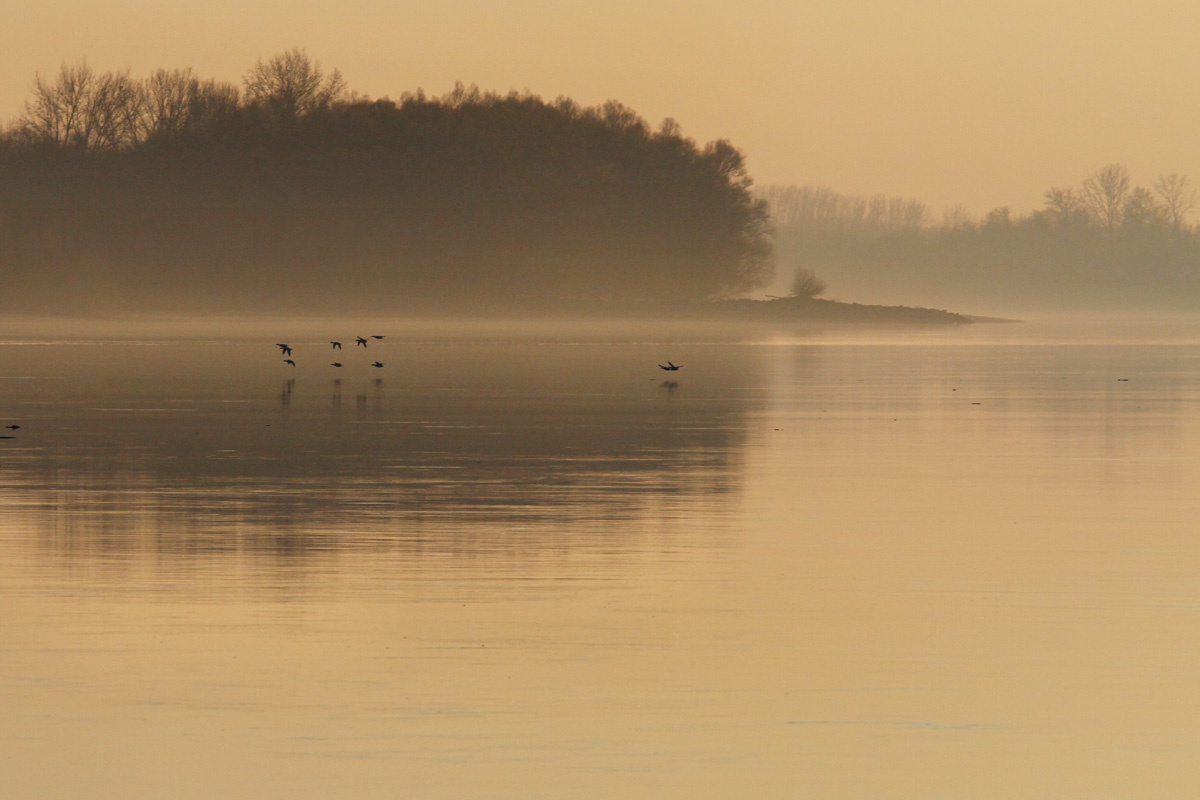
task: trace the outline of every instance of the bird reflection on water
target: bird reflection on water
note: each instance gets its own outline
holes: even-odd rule
[[[173,559],[242,551],[289,560],[347,549],[393,548],[461,553],[515,546],[534,556],[540,547],[597,546],[605,538],[721,505],[738,484],[737,468],[753,397],[713,390],[694,405],[651,403],[635,366],[645,357],[601,351],[586,371],[575,368],[576,348],[474,350],[466,344],[449,356],[443,347],[406,351],[403,386],[390,389],[383,378],[311,382],[289,377],[272,392],[258,375],[261,365],[251,358],[232,377],[215,347],[191,358],[186,383],[161,364],[138,363],[143,354],[170,356],[170,347],[116,351],[137,378],[100,385],[104,406],[134,410],[104,417],[104,436],[78,406],[61,405],[62,430],[77,431],[21,464],[24,503],[46,547],[66,557],[154,552]],[[340,412],[344,384],[356,396],[353,414]],[[562,375],[573,370],[579,376],[564,389]],[[177,406],[187,414],[160,413]],[[276,412],[263,400],[273,394]]]

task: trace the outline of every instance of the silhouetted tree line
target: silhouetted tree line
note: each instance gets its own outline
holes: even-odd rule
[[[0,135],[0,261],[6,276],[0,307],[10,311],[143,309],[224,311],[395,312],[457,309],[473,311],[701,300],[732,295],[762,285],[771,275],[771,243],[766,204],[753,196],[742,154],[725,140],[698,147],[669,119],[656,129],[618,101],[585,108],[564,97],[548,102],[530,94],[498,94],[460,85],[442,98],[407,92],[399,101],[366,99],[348,92],[342,77],[295,50],[255,64],[240,86],[198,77],[190,70],[160,70],[141,80],[122,72],[96,73],[84,62],[64,66],[55,78],[37,77],[23,114]]]
[[[973,219],[960,208],[947,211],[940,222],[932,221],[927,208],[917,201],[879,196],[866,198],[843,195],[826,188],[770,186],[759,193],[770,205],[777,233],[776,254],[782,273],[798,269],[821,275],[834,290],[877,301],[980,305],[1016,309],[1034,307],[1186,308],[1200,305],[1200,231],[1187,220],[1198,203],[1198,195],[1183,175],[1162,175],[1149,188],[1133,186],[1125,167],[1113,163],[1073,187],[1048,189],[1042,209],[1016,215],[1007,207],[994,209],[981,219]]]

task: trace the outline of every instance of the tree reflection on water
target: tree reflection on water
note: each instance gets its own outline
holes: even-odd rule
[[[190,559],[249,554],[284,564],[354,552],[533,557],[550,550],[620,549],[622,540],[645,530],[719,519],[740,486],[739,465],[748,414],[762,396],[729,388],[755,367],[729,359],[714,377],[662,382],[637,369],[638,354],[614,347],[591,353],[581,363],[580,348],[540,348],[534,361],[525,347],[472,348],[466,345],[434,354],[411,348],[387,380],[345,370],[338,380],[304,373],[272,380],[245,352],[223,367],[216,347],[189,361],[186,380],[169,368],[168,353],[108,347],[115,367],[78,392],[31,381],[23,400],[43,418],[2,467],[9,526],[25,525],[40,550],[71,559]],[[343,392],[357,397],[353,407],[341,403]]]

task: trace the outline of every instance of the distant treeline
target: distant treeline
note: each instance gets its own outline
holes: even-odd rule
[[[253,66],[240,86],[198,77],[190,70],[160,70],[141,80],[123,72],[96,73],[84,62],[64,66],[54,78],[37,77],[23,114],[0,133],[0,311],[236,311],[401,313],[458,310],[476,312],[694,301],[743,293],[771,279],[771,243],[766,204],[753,196],[742,154],[725,140],[698,147],[669,119],[656,129],[619,102],[584,108],[564,97],[548,102],[529,94],[495,94],[461,86],[441,98],[406,92],[399,101],[366,99],[349,93],[339,73],[329,73],[296,49]]]
[[[1163,175],[1149,188],[1132,185],[1126,168],[1115,164],[1103,168],[1074,187],[1048,189],[1042,209],[1019,215],[1000,207],[975,220],[960,208],[946,212],[940,222],[933,221],[926,206],[914,200],[880,196],[867,198],[844,195],[822,187],[767,187],[759,195],[769,202],[777,231],[776,251],[782,277],[802,269],[824,278],[833,293],[874,301],[956,305],[960,308],[1186,308],[1200,306],[1200,231],[1187,220],[1199,197],[1183,175]]]

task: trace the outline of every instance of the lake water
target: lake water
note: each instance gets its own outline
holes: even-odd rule
[[[0,443],[0,795],[17,798],[1054,798],[1193,798],[1200,787],[1200,326],[985,325],[930,331],[687,337],[441,339],[406,333],[370,343],[333,354],[324,335],[300,337],[282,322],[277,333],[223,338],[30,337],[18,324],[0,344],[0,423],[21,425]],[[284,365],[274,342],[290,342],[296,367]]]

